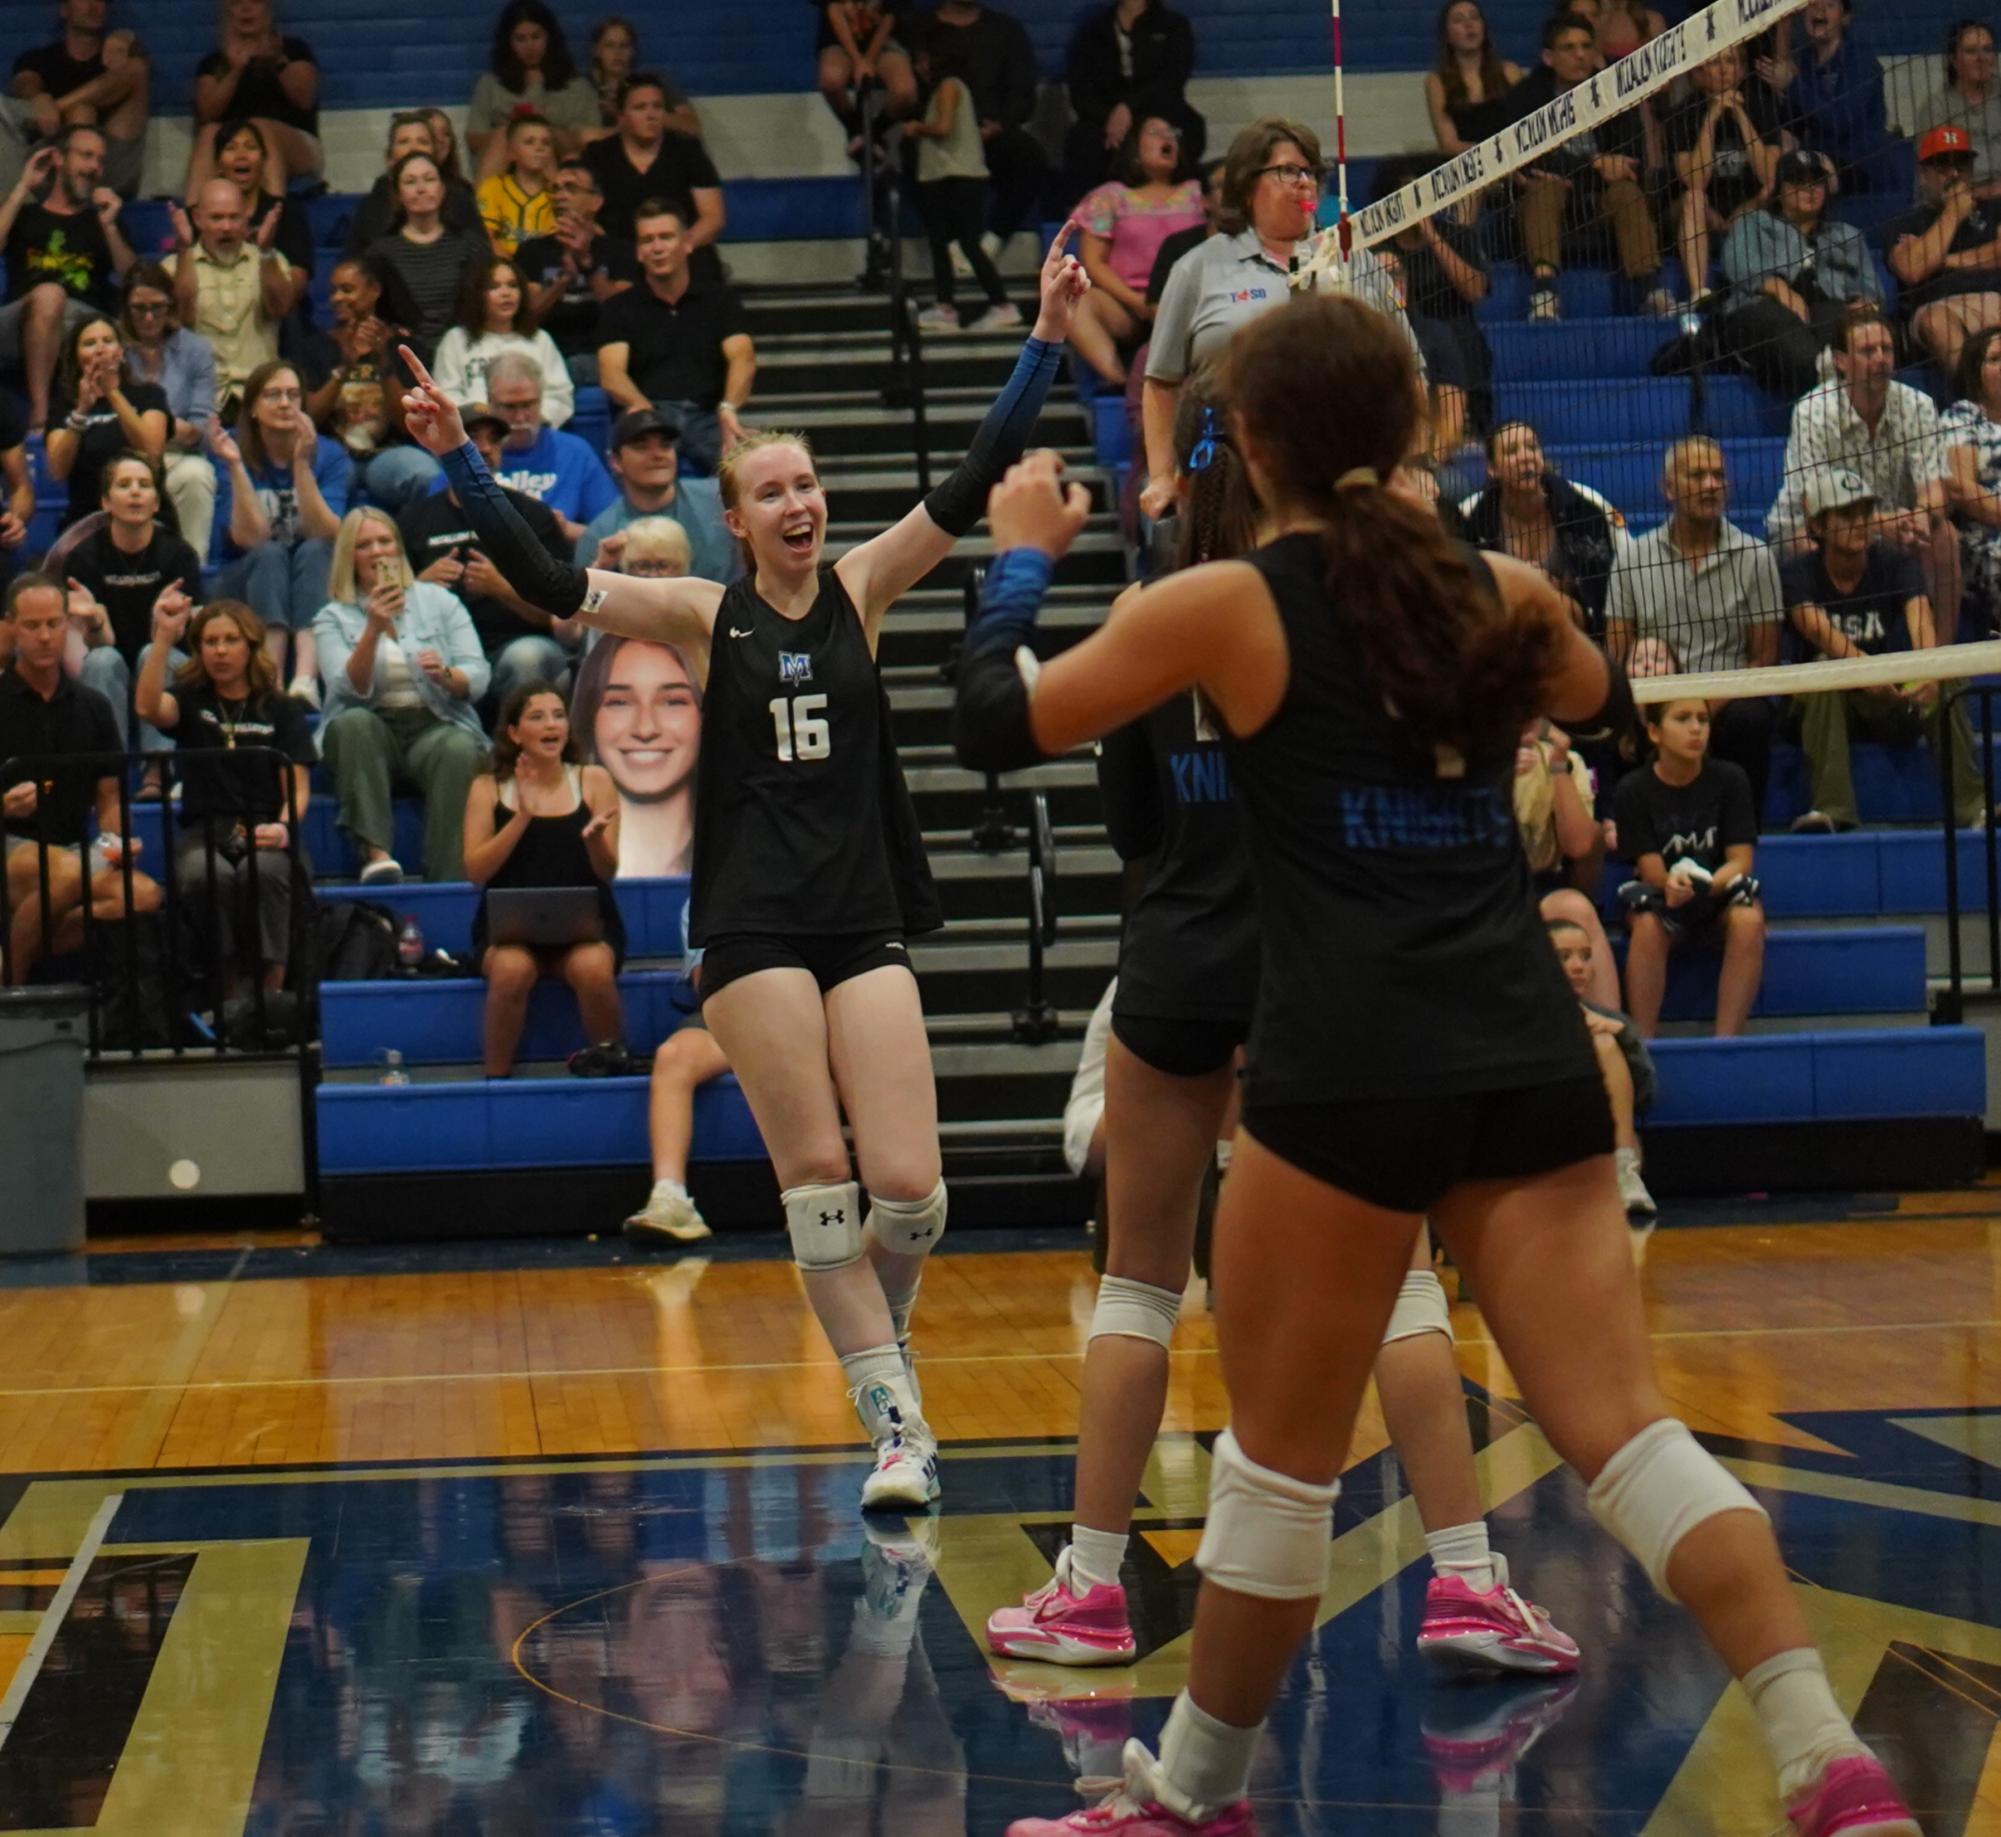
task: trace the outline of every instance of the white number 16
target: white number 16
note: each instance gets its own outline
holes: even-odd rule
[[[773,699],[768,705],[775,727],[777,757],[781,762],[812,761],[828,758],[831,750],[830,724],[818,713],[827,706],[828,697],[823,693],[795,697],[790,703],[783,697]]]

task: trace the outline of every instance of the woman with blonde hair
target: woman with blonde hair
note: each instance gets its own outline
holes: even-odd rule
[[[405,872],[393,854],[392,790],[399,781],[418,792],[425,804],[425,873],[432,880],[458,879],[462,872],[463,821],[472,782],[486,766],[487,746],[474,706],[490,684],[490,669],[470,615],[456,593],[413,576],[394,521],[383,511],[365,507],[347,513],[335,541],[326,603],[315,620],[326,693],[320,747],[335,780],[339,824],[359,850],[365,883],[395,883]]]

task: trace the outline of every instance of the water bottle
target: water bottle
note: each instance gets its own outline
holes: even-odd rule
[[[405,974],[416,974],[421,967],[425,952],[425,939],[416,915],[406,913],[402,919],[397,941],[397,950],[399,965]]]
[[[382,1086],[408,1086],[411,1081],[400,1050],[390,1049],[384,1053],[384,1071],[379,1081]]]

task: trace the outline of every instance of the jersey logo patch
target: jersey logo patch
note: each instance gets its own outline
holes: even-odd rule
[[[811,655],[804,653],[780,652],[778,658],[781,684],[790,685],[811,682],[813,678]]]
[[[728,630],[728,635],[733,639],[741,639],[750,637],[754,635],[754,628],[748,629],[739,629],[732,626]]]

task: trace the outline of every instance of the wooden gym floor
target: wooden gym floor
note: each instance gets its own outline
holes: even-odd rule
[[[975,1636],[988,1610],[1040,1581],[1067,1523],[1068,1457],[1093,1280],[1081,1238],[964,1232],[933,1261],[918,1320],[927,1408],[946,1445],[942,1512],[863,1533],[854,1419],[774,1234],[671,1260],[585,1240],[369,1252],[280,1237],[147,1239],[0,1269],[0,1832],[94,1830],[108,1837],[531,1832],[558,1837],[999,1833],[1011,1817],[1073,1806],[1072,1778],[1114,1771],[1122,1738],[1153,1735],[1183,1672],[1211,1435],[1226,1419],[1207,1313],[1190,1305],[1128,1575],[1143,1658],[1132,1670],[1082,1674],[988,1662]],[[1644,1275],[1659,1361],[1672,1403],[1769,1505],[1841,1691],[1922,1805],[1927,1837],[2001,1830],[2001,1186],[1938,1195],[1678,1209]],[[1596,1528],[1519,1403],[1472,1307],[1455,1321],[1498,1547],[1586,1652],[1574,1684],[1442,1685],[1410,1653],[1426,1571],[1420,1533],[1372,1410],[1347,1477],[1320,1631],[1280,1705],[1256,1780],[1261,1831],[1765,1837],[1778,1818],[1750,1724],[1707,1653]]]

